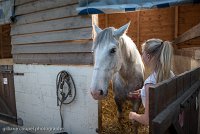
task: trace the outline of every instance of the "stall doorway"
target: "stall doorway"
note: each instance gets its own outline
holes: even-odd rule
[[[14,85],[13,66],[11,50],[12,46],[11,45],[11,38],[10,33],[11,29],[9,24],[5,24],[7,25],[1,25],[0,28],[0,120],[2,120],[16,124],[17,121],[16,120],[17,115],[16,111],[16,107],[15,94]]]

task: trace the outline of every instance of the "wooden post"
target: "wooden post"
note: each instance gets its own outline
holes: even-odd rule
[[[176,90],[176,98],[180,97],[184,92],[183,93],[184,80],[183,82],[184,78],[184,76],[185,75],[181,74],[177,76]]]
[[[152,124],[153,126],[152,122],[153,124],[152,120],[154,119],[156,111],[155,113],[155,108],[156,104],[155,106],[156,100],[155,91],[155,87],[149,87],[149,98],[151,97],[153,99],[149,99],[149,130],[149,134],[153,134],[153,131]]]
[[[140,11],[138,11],[137,14],[137,46],[140,52],[141,52],[140,39]]]
[[[178,21],[178,16],[179,18],[178,14],[179,16],[178,6],[175,6],[175,20],[174,23],[175,23],[174,27],[175,25],[174,30],[175,28],[174,33],[174,39],[178,37],[178,24],[179,26]],[[172,46],[175,48],[173,49],[178,49],[178,46],[176,45]]]
[[[98,101],[98,134],[101,134],[102,132],[102,106],[101,101],[102,100]]]
[[[102,106],[101,101],[102,100],[98,101],[98,128],[96,130],[97,133],[100,134],[102,133]],[[99,24],[98,15],[92,15],[92,24],[94,24],[98,26],[99,26]],[[93,38],[96,36],[94,30],[93,32]]]
[[[3,57],[3,38],[2,40],[3,36],[2,26],[0,26],[0,59],[4,58]]]
[[[179,10],[178,12],[179,8],[177,5],[175,8],[175,22],[174,20],[175,26],[174,37],[177,38],[178,36],[178,19],[179,15],[178,17],[179,13]]]
[[[108,16],[109,15],[105,14],[105,28],[108,27],[108,23],[109,25],[108,20]]]

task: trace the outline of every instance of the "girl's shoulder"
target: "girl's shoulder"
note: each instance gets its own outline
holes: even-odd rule
[[[170,78],[174,77],[175,75],[171,69],[170,72]]]
[[[145,80],[144,85],[147,84],[151,84],[149,83],[153,84],[156,84],[156,77],[157,77],[155,72],[151,74],[150,74],[148,78]]]

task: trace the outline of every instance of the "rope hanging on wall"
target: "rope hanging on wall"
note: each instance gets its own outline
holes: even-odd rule
[[[60,106],[60,110],[61,124],[61,128],[63,128],[63,119],[61,110],[62,106],[62,104],[70,104],[75,99],[76,93],[76,89],[74,81],[71,75],[66,71],[63,71],[59,72],[57,76],[56,83],[57,93],[56,91],[57,97],[57,106]]]

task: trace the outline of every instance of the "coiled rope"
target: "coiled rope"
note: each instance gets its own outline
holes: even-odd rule
[[[61,109],[63,104],[70,104],[75,99],[76,95],[76,89],[74,81],[72,77],[69,72],[62,70],[64,71],[59,72],[57,76],[56,83],[57,92],[56,90],[57,98],[57,106],[60,106],[60,111],[61,123],[61,127],[63,130],[63,119]],[[60,101],[60,105],[59,103]]]

